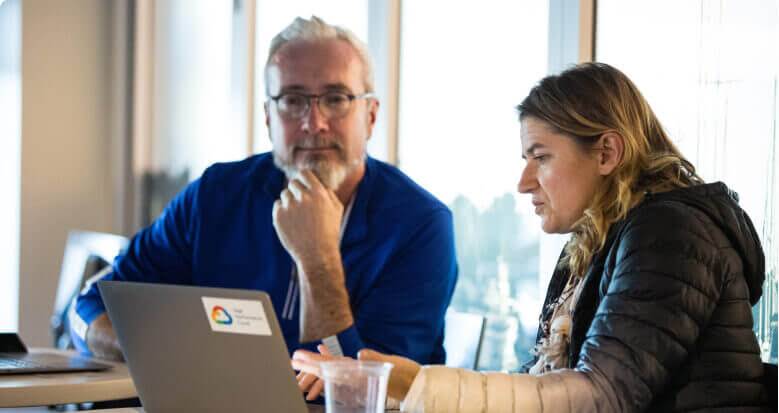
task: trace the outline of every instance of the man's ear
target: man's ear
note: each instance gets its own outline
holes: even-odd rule
[[[376,123],[379,108],[380,104],[378,100],[374,98],[369,99],[368,116],[368,139],[370,139],[372,135],[372,131]]]
[[[264,111],[266,128],[268,132],[268,137],[271,142],[272,142],[272,140],[270,130],[270,124],[269,113],[270,109],[268,100],[263,105]]]
[[[602,176],[606,176],[612,173],[621,162],[624,155],[624,139],[621,134],[620,134],[615,131],[609,131],[601,135],[598,145],[600,149],[598,166],[599,172]]]

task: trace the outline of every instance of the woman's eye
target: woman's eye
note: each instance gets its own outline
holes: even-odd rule
[[[533,159],[539,162],[543,162],[549,159],[549,155],[543,154],[545,155],[538,155],[533,157]]]

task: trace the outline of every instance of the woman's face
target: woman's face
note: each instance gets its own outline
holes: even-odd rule
[[[587,151],[577,144],[573,138],[555,132],[548,124],[533,117],[526,117],[521,122],[522,157],[527,161],[518,184],[518,192],[531,194],[536,213],[541,217],[543,231],[549,233],[567,233],[572,231],[574,223],[582,217],[585,210],[589,205],[597,187],[603,180],[599,166],[599,150]]]

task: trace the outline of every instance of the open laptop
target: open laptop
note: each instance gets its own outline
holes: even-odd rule
[[[151,413],[172,411],[289,412],[308,413],[307,408],[291,367],[287,348],[269,297],[265,292],[257,291],[112,281],[99,281],[98,285],[144,409]]]
[[[46,352],[38,352],[30,353],[17,333],[0,333],[0,374],[58,373],[63,372],[98,371],[110,369],[111,365],[96,362],[87,357],[76,355],[69,355]]]

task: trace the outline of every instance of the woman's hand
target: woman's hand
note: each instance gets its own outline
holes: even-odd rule
[[[404,400],[411,386],[421,367],[421,365],[410,359],[404,357],[388,355],[373,350],[365,349],[359,352],[358,356],[359,360],[387,362],[394,365],[391,371],[387,392],[388,396],[399,401]]]

